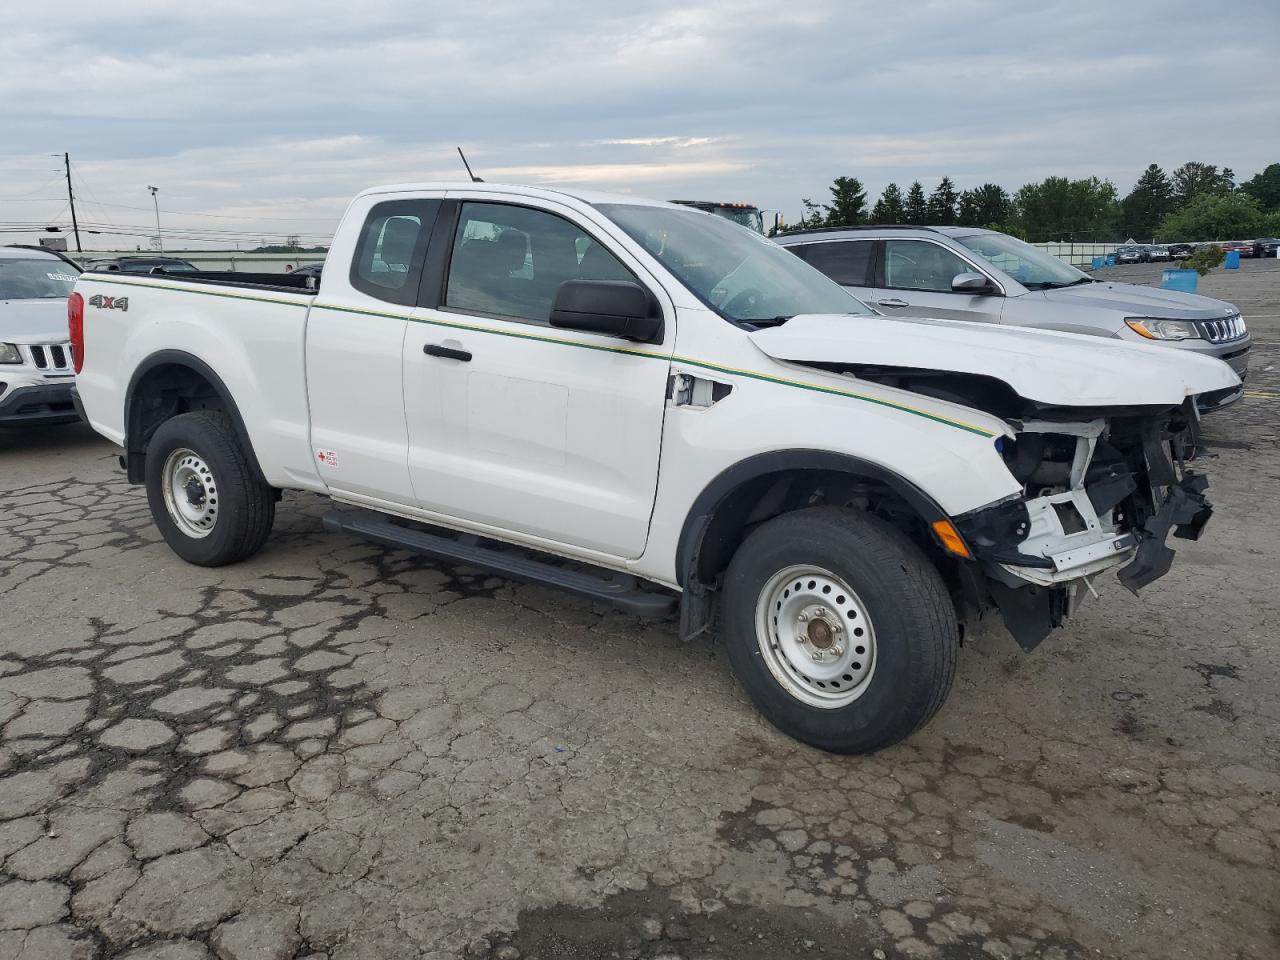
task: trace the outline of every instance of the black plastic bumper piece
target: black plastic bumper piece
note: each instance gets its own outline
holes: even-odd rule
[[[1136,595],[1138,591],[1166,574],[1171,567],[1175,552],[1165,543],[1171,531],[1179,538],[1194,540],[1198,539],[1212,514],[1212,506],[1202,494],[1209,484],[1206,476],[1188,472],[1178,484],[1169,487],[1169,496],[1155,513],[1144,525],[1142,539],[1132,561],[1118,572],[1117,577],[1123,585]]]
[[[54,383],[17,387],[0,396],[0,425],[9,426],[62,423],[73,422],[80,417],[72,397],[72,384],[68,382]]]
[[[1066,616],[1068,597],[1068,588],[1032,585],[1012,587],[991,578],[988,586],[1008,631],[1023,650],[1029,652],[1039,645],[1051,631],[1062,624]]]
[[[407,525],[382,514],[368,511],[331,511],[323,517],[323,526],[330,531],[348,533],[390,547],[409,550],[449,562],[462,564],[514,579],[547,585],[609,604],[637,616],[663,617],[676,609],[676,594],[649,588],[633,576],[595,568],[589,571],[561,566],[557,559],[518,547],[484,540],[476,536],[417,525]]]

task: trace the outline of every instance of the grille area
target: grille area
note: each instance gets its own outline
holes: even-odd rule
[[[44,345],[29,345],[19,348],[26,351],[31,365],[40,370],[50,373],[71,373],[71,353],[69,344],[46,344]]]
[[[1196,322],[1202,336],[1211,343],[1222,343],[1242,339],[1247,333],[1244,320],[1238,314],[1220,319]]]

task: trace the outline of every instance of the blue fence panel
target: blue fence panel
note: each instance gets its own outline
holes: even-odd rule
[[[1196,293],[1199,274],[1194,270],[1187,270],[1171,268],[1163,270],[1162,275],[1161,288],[1190,293]]]

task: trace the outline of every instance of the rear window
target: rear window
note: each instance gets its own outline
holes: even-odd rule
[[[0,300],[41,299],[55,299],[66,298],[71,292],[78,274],[75,268],[60,259],[52,257],[12,258],[0,257]]]
[[[441,201],[437,199],[389,201],[375,205],[367,215],[349,277],[354,288],[374,298],[403,305],[415,304],[427,244]]]

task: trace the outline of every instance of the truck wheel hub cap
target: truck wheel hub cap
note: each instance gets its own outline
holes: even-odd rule
[[[766,583],[759,596],[756,613],[757,642],[764,662],[780,685],[795,698],[811,706],[836,710],[858,699],[868,687],[876,664],[876,640],[870,617],[860,597],[842,578],[817,566],[797,565],[781,570]]]
[[[202,458],[193,451],[185,448],[173,451],[165,461],[161,479],[166,509],[170,518],[184,535],[197,539],[207,536],[215,527],[219,509],[217,485],[212,471]]]

